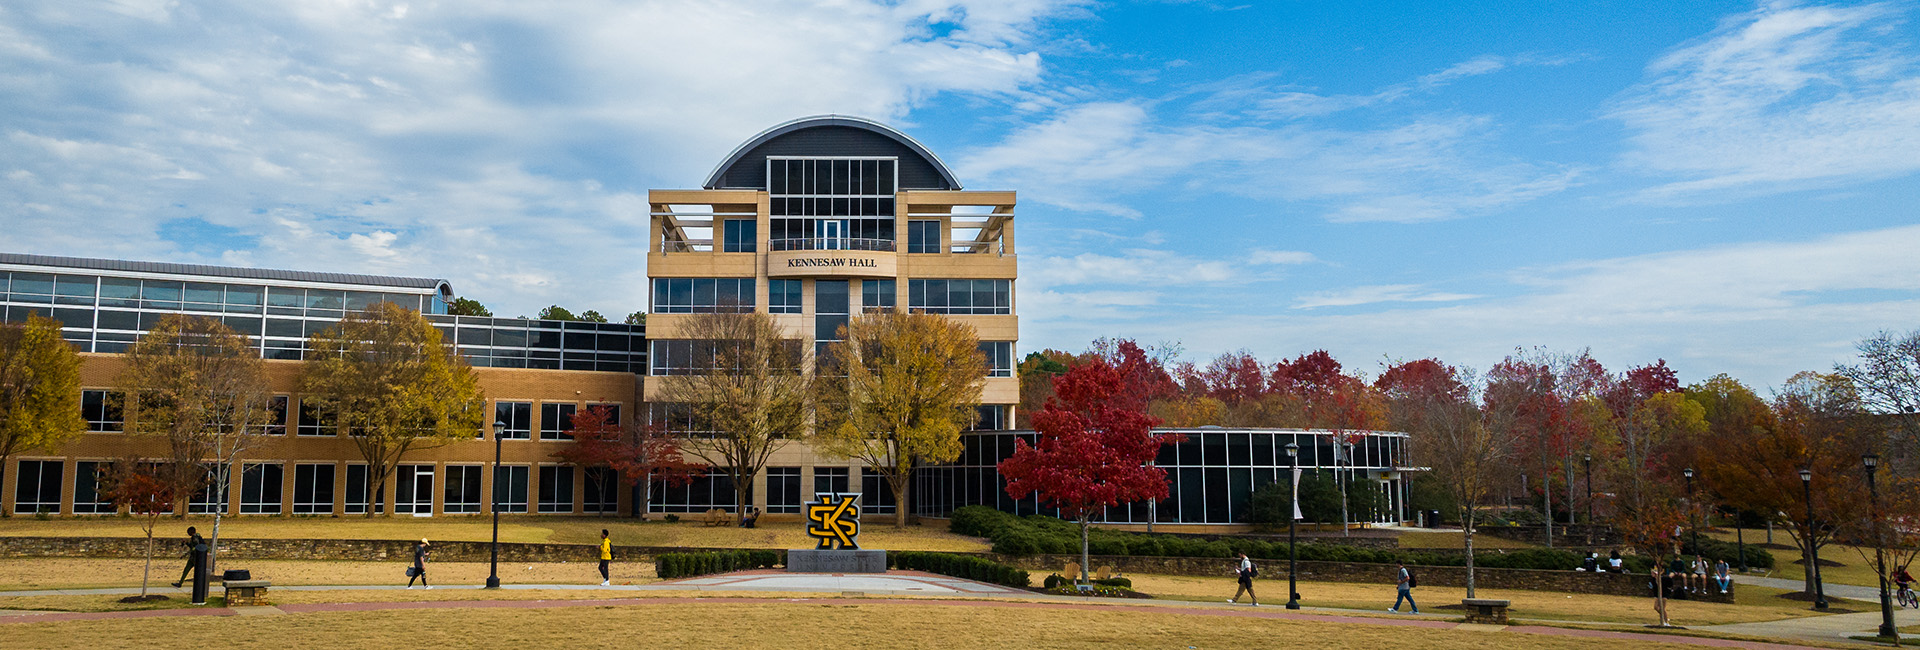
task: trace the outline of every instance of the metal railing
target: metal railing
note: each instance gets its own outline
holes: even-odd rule
[[[769,249],[773,251],[833,250],[873,251],[892,252],[896,250],[896,243],[893,239],[829,237],[773,239],[769,241]]]

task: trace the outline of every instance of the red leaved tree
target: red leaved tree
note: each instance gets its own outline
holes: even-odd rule
[[[605,406],[592,406],[573,415],[575,443],[552,455],[580,468],[605,467],[615,471],[621,483],[631,489],[645,483],[644,493],[635,495],[634,516],[644,518],[646,504],[650,502],[652,483],[661,482],[668,486],[685,485],[707,470],[707,466],[686,462],[677,439],[655,426],[637,425],[631,429],[621,426],[612,410]]]
[[[1177,443],[1179,436],[1155,434],[1152,429],[1159,421],[1146,413],[1142,401],[1126,392],[1124,373],[1100,358],[1081,364],[1054,380],[1055,397],[1032,418],[1039,437],[1037,446],[1018,440],[1013,454],[997,467],[1008,480],[1007,493],[1017,500],[1036,493],[1044,506],[1056,507],[1080,524],[1082,535],[1082,580],[1087,579],[1089,519],[1103,508],[1149,499],[1164,499],[1169,494],[1164,469],[1148,465],[1163,444]]]
[[[130,514],[140,517],[141,525],[147,539],[145,563],[140,598],[147,598],[154,541],[154,529],[160,517],[172,511],[176,486],[166,471],[154,463],[137,458],[127,458],[113,463],[99,478],[102,495],[117,506],[127,508]]]

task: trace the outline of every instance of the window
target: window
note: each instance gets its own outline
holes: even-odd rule
[[[493,502],[495,511],[505,513],[528,513],[528,488],[529,466],[495,466],[493,493]]]
[[[574,467],[548,465],[539,467],[539,499],[538,512],[543,513],[571,513],[573,509],[573,485]]]
[[[909,220],[908,225],[908,253],[941,253],[941,220]]]
[[[287,430],[287,421],[290,397],[285,395],[276,395],[269,398],[267,411],[264,422],[261,427],[263,435],[284,435]]]
[[[105,497],[100,488],[100,474],[107,470],[108,463],[89,461],[80,461],[76,463],[73,513],[78,514],[114,514],[117,508]]]
[[[895,280],[863,280],[862,285],[862,302],[863,312],[869,313],[885,311],[892,311],[896,306],[897,286]]]
[[[574,427],[573,417],[577,409],[576,405],[570,404],[542,403],[541,408],[541,440],[569,440],[574,439],[570,433]]]
[[[477,465],[447,465],[445,469],[445,476],[442,511],[449,514],[481,513],[482,477],[482,467]]]
[[[894,250],[895,198],[895,161],[891,159],[812,159],[768,157],[768,186],[771,214],[770,250]]]
[[[278,514],[282,513],[283,465],[279,463],[249,463],[243,465],[241,487],[240,514]]]
[[[335,435],[336,431],[328,414],[311,398],[304,398],[300,401],[296,436],[328,436]]]
[[[201,487],[190,499],[188,505],[188,513],[193,514],[213,514],[216,503],[221,513],[227,513],[230,509],[229,497],[231,493],[226,487],[219,484],[218,475],[213,466],[203,467],[205,474]],[[231,482],[231,475],[227,480]]]
[[[495,421],[506,424],[498,433],[500,439],[531,439],[532,402],[496,402]]]
[[[723,252],[757,252],[757,221],[748,219],[729,219],[724,221],[723,228]]]
[[[989,371],[988,377],[1014,377],[1013,343],[1006,341],[981,341],[978,345],[980,351],[986,359]]]
[[[938,314],[1011,314],[1011,280],[965,279],[911,279],[909,283],[909,309]]]
[[[16,487],[14,513],[19,514],[43,513],[56,514],[60,512],[63,462],[58,460],[23,460],[18,463],[16,474]]]
[[[617,513],[618,489],[618,481],[617,472],[607,467],[589,467],[584,470],[584,488],[583,511],[587,513]]]
[[[769,312],[776,314],[799,314],[803,312],[802,299],[802,280],[769,280]]]
[[[651,512],[689,513],[702,513],[710,509],[718,508],[733,512],[739,505],[735,503],[737,495],[730,475],[717,471],[712,471],[704,475],[696,477],[686,485],[657,488],[653,491],[654,502],[648,505]]]
[[[297,464],[295,468],[295,482],[292,509],[294,515],[310,514],[329,514],[333,512],[335,468],[334,464]]]
[[[620,427],[622,423],[622,405],[611,403],[590,403],[586,405],[586,409],[600,408],[605,410],[607,419],[601,424],[616,428]]]
[[[820,280],[814,282],[815,292],[815,341],[826,341],[839,340],[839,329],[847,324],[849,311],[848,282],[839,280]]]
[[[1007,405],[977,405],[976,409],[978,416],[976,422],[972,425],[971,430],[988,431],[1007,430]]]
[[[752,278],[655,278],[652,291],[653,313],[749,313],[754,311],[756,279]]]
[[[376,514],[383,514],[385,510],[384,497],[376,501],[370,498],[373,492],[368,484],[368,466],[364,464],[349,464],[346,469],[344,514],[365,514],[370,504]]]
[[[844,467],[815,467],[814,472],[814,493],[842,493],[849,492],[849,469]]]
[[[125,394],[118,391],[92,390],[82,390],[82,411],[90,432],[120,432],[124,430],[124,412]]]
[[[684,403],[648,402],[648,424],[677,435],[698,434],[704,431],[696,421],[694,410]]]
[[[894,513],[896,506],[893,492],[890,484],[880,472],[870,469],[862,470],[862,494],[860,505],[863,513],[888,514]]]
[[[801,467],[769,467],[767,471],[767,513],[801,513],[802,500],[800,491],[801,481]]]

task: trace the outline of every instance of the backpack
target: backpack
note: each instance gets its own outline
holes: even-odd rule
[[[1253,564],[1249,564],[1249,567],[1246,573],[1251,578],[1257,578],[1259,574],[1257,566]]]
[[[1407,585],[1409,589],[1418,587],[1416,575],[1410,570],[1406,570],[1407,580]]]

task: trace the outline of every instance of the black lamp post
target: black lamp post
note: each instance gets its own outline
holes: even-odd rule
[[[1866,474],[1870,497],[1870,508],[1869,513],[1876,552],[1876,569],[1879,579],[1879,594],[1883,620],[1879,629],[1879,636],[1894,640],[1895,644],[1899,645],[1897,628],[1894,621],[1885,566],[1884,546],[1880,532],[1877,505],[1876,471],[1879,458],[1876,454],[1866,454],[1862,459]]]
[[[1289,522],[1289,599],[1284,608],[1291,610],[1299,610],[1300,606],[1296,588],[1297,560],[1295,549],[1296,543],[1296,535],[1295,531],[1296,521],[1293,510],[1297,505],[1297,484],[1294,480],[1298,466],[1297,459],[1299,448],[1297,443],[1291,442],[1284,447],[1290,462],[1290,474],[1288,478],[1291,486],[1289,492],[1292,502],[1286,515]]]
[[[1694,498],[1693,485],[1694,469],[1687,468],[1683,470],[1686,485],[1691,544],[1696,556],[1700,556],[1701,550],[1698,544],[1697,505]]]
[[[492,541],[490,555],[490,574],[486,582],[485,589],[500,589],[500,581],[497,570],[498,556],[498,529],[501,506],[499,497],[501,493],[501,487],[498,483],[501,477],[498,471],[501,461],[501,433],[506,425],[505,421],[497,420],[493,423],[493,436],[496,443],[496,453],[493,468],[494,494],[491,500],[492,508]]]
[[[1814,609],[1824,611],[1830,607],[1825,598],[1820,569],[1817,546],[1814,542],[1815,531],[1814,510],[1812,502],[1811,485],[1812,472],[1808,469],[1800,469],[1799,474],[1802,479],[1806,502],[1808,522],[1808,531],[1805,541],[1810,553],[1810,561],[1815,591]]]

